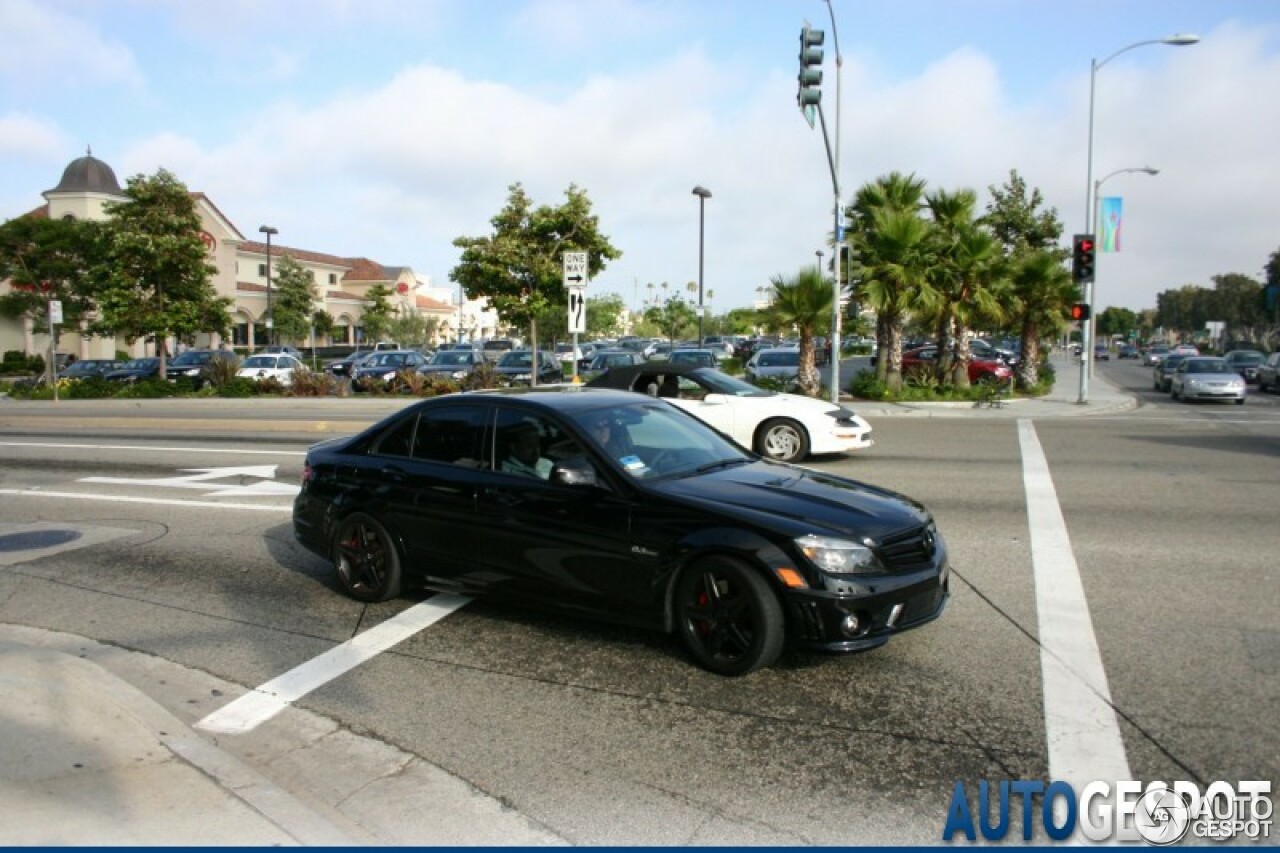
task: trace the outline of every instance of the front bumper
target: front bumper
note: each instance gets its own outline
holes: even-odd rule
[[[852,591],[835,592],[810,589],[789,591],[784,600],[790,642],[797,648],[831,652],[849,652],[870,649],[884,644],[895,634],[927,624],[941,616],[949,600],[949,566],[945,564],[938,570],[926,570],[906,575],[893,575],[855,584]],[[857,628],[850,630],[849,616],[857,619]]]

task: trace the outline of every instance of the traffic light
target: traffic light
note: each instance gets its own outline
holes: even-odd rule
[[[1072,321],[1082,322],[1089,320],[1091,315],[1090,305],[1086,303],[1076,303],[1071,306],[1070,313]]]
[[[1078,284],[1093,282],[1095,277],[1095,266],[1096,244],[1093,234],[1078,234],[1074,236],[1073,249],[1072,277],[1074,282]]]
[[[822,66],[824,56],[821,46],[824,41],[824,31],[805,27],[800,32],[800,45],[797,102],[811,128],[814,126],[815,113],[821,97],[820,85],[823,77]]]

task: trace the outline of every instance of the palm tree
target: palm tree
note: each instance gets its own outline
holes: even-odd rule
[[[1057,252],[1048,250],[1027,253],[1017,265],[1012,276],[1012,286],[1018,302],[1018,315],[1021,319],[1020,338],[1022,351],[1016,372],[1018,387],[1022,389],[1030,388],[1038,383],[1039,349],[1040,340],[1060,334],[1066,325],[1066,307],[1078,297],[1078,289],[1063,266]]]
[[[816,396],[820,390],[820,380],[815,364],[814,337],[831,312],[834,298],[830,284],[824,280],[820,269],[816,267],[802,269],[795,277],[788,279],[781,276],[772,276],[773,301],[764,311],[769,323],[781,329],[794,327],[800,338],[799,365],[797,375],[797,385],[800,392],[809,396]]]
[[[848,238],[858,263],[860,278],[859,299],[877,311],[877,342],[882,357],[877,361],[877,376],[893,390],[901,389],[902,330],[908,315],[914,309],[931,304],[935,297],[927,273],[930,263],[930,224],[919,216],[925,184],[923,180],[893,172],[859,188],[849,214],[852,224]]]

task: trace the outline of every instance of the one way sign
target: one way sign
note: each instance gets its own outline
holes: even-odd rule
[[[585,288],[587,283],[587,266],[588,252],[564,252],[563,259],[564,276],[563,282],[566,289],[575,288]]]

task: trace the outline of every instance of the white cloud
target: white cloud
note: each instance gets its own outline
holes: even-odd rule
[[[106,39],[78,19],[60,12],[49,5],[21,0],[5,0],[0,6],[0,32],[4,33],[4,49],[0,51],[0,77],[12,83],[28,85],[35,80],[52,80],[64,84],[124,83],[132,86],[141,85],[142,78],[132,51],[125,45]]]

